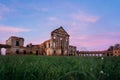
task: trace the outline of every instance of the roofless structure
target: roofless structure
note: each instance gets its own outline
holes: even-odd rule
[[[107,50],[103,51],[81,51],[77,50],[76,46],[70,45],[69,43],[69,39],[70,35],[65,30],[63,27],[60,27],[52,31],[50,35],[50,39],[47,40],[40,44],[34,45],[31,43],[26,46],[24,46],[24,38],[20,37],[12,36],[7,40],[6,39],[6,44],[0,44],[0,55],[1,53],[1,49],[4,48],[6,49],[6,55],[14,55],[19,54],[20,56],[20,54],[24,55],[28,54],[27,55],[31,54],[36,55],[41,55],[56,56],[71,56],[69,55],[76,56],[120,56],[120,45],[116,45],[111,47]]]

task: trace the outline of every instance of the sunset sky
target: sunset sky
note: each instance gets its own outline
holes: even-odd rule
[[[25,45],[29,43],[38,44],[42,43],[46,40],[50,39],[50,32],[57,28],[61,26],[67,31],[70,36],[70,44],[76,46],[77,46],[78,50],[103,50],[107,49],[110,45],[113,45],[117,43],[120,43],[120,0],[0,0],[0,44],[5,43],[5,40],[9,38],[11,36],[15,36],[24,37],[25,39]]]

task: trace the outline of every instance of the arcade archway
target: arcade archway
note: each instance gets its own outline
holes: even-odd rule
[[[6,53],[6,49],[11,47],[11,46],[4,44],[0,44],[0,55],[3,55],[1,54],[5,55]]]

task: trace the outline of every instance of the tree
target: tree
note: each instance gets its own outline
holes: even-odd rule
[[[110,46],[108,49],[108,51],[112,51],[114,48],[114,46]]]

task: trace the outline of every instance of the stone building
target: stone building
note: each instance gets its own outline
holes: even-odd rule
[[[77,55],[77,51],[76,46],[69,45],[69,50],[68,55],[71,56],[76,56]]]
[[[107,51],[78,51],[77,54],[79,56],[107,56],[105,55],[109,52]]]
[[[12,54],[19,54],[23,53],[24,49],[24,38],[13,36],[12,36],[7,40],[6,41],[6,45],[12,46],[10,47],[12,48],[7,48],[6,54],[9,54],[7,55]]]
[[[55,30],[51,32],[51,39],[48,40],[43,43],[42,45],[44,45],[44,48],[46,55],[68,55],[69,49],[69,36],[67,32],[62,28],[64,27],[59,27],[61,28],[55,29]]]
[[[6,41],[6,45],[9,45],[10,47],[11,48],[7,48],[6,53],[7,55],[11,55],[14,54],[12,55],[19,54],[25,54],[23,55],[27,54],[29,55],[30,54],[39,55],[40,53],[40,45],[33,45],[32,43],[28,44],[25,48],[24,43],[24,38],[13,36],[12,36],[7,40]]]
[[[115,44],[114,46],[110,46],[107,50],[101,51],[78,51],[77,54],[79,56],[120,56],[120,44]]]
[[[0,44],[0,55],[5,55],[6,54],[6,49],[11,48],[11,46],[5,44]],[[3,50],[4,50],[4,51]],[[3,52],[2,51],[3,51]]]
[[[52,31],[50,36],[52,37],[50,39],[46,41],[41,44],[33,45],[32,43],[28,44],[25,48],[24,45],[24,38],[13,36],[12,36],[7,40],[6,41],[6,45],[12,46],[10,47],[12,48],[7,48],[7,52],[6,53],[7,55],[12,54],[27,54],[42,55],[50,55],[48,56],[56,55],[60,56],[61,55],[63,56],[76,55],[76,47],[71,45],[69,45],[69,39],[70,35],[62,28],[64,27],[60,27]]]
[[[114,46],[110,46],[107,51],[111,52],[110,53],[106,55],[109,56],[120,56],[120,44],[115,44]]]
[[[76,51],[76,47],[74,46],[70,46],[69,48],[69,39],[70,35],[62,28],[64,27],[59,27],[61,28],[55,29],[55,30],[51,32],[51,39],[48,40],[42,43],[41,45],[43,45],[43,47],[45,55],[62,55],[66,56],[70,54],[68,53],[71,52],[75,52],[73,53],[69,53],[73,55],[77,54],[76,53],[75,49]]]
[[[27,54],[31,54],[38,55],[40,54],[40,50],[39,52],[40,49],[40,45],[34,45],[31,43],[29,44],[25,47],[25,49]]]
[[[113,52],[113,56],[120,56],[120,49],[114,49]]]
[[[7,40],[6,39],[6,44],[0,44],[0,55],[3,48],[6,49],[6,51],[5,49],[7,55],[14,55],[18,54],[25,55],[41,55],[56,56],[120,56],[120,44],[116,44],[113,46],[111,46],[107,49],[109,50],[99,51],[78,51],[76,47],[77,46],[70,45],[69,43],[69,39],[70,35],[62,28],[64,27],[60,27],[52,31],[50,35],[50,39],[45,41],[44,42],[40,44],[34,45],[31,43],[25,46],[24,45],[24,38],[20,37],[12,36]]]

